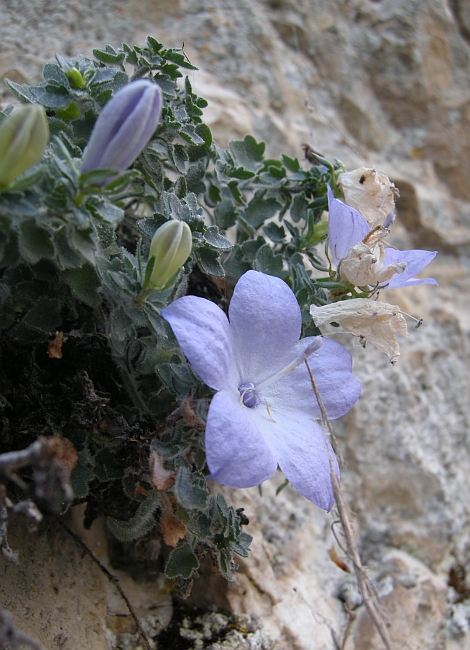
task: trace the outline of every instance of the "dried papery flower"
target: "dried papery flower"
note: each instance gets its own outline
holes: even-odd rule
[[[354,208],[335,198],[332,190],[328,185],[329,227],[329,247],[332,259],[336,266],[342,279],[356,286],[373,286],[384,283],[383,290],[420,284],[438,284],[434,278],[414,278],[434,258],[437,252],[418,250],[399,251],[391,248],[384,249],[383,240],[390,230],[382,226],[376,226],[372,231],[363,216]]]
[[[0,188],[6,188],[20,175],[40,160],[49,141],[49,130],[44,107],[30,104],[16,109],[0,124]]]
[[[384,267],[384,263],[386,251],[382,242],[383,238],[390,232],[381,226],[376,226],[365,238],[354,246],[350,248],[346,256],[341,262],[339,269],[340,278],[356,286],[374,286],[389,281],[394,275],[403,273],[407,265],[403,262],[392,263]]]
[[[397,333],[406,337],[408,333],[406,321],[403,314],[398,306],[369,299],[359,298],[338,302],[319,307],[314,305],[310,306],[310,312],[315,323],[319,327],[332,323],[337,323],[347,332],[358,337],[363,342],[369,342],[388,355],[390,363],[394,364],[400,355],[397,337]]]
[[[346,204],[358,210],[364,217],[372,230],[378,225],[384,225],[386,221],[395,210],[395,203],[399,195],[399,191],[386,175],[382,172],[371,168],[361,167],[350,172],[345,172],[338,175],[337,184],[344,194]]]
[[[115,96],[105,105],[96,122],[83,156],[82,172],[86,173],[93,170],[110,169],[120,173],[124,172],[137,158],[150,140],[158,124],[162,106],[162,94],[159,86],[147,80],[139,80],[129,84],[117,92]]]

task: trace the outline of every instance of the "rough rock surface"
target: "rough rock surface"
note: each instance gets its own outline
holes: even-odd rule
[[[440,250],[430,272],[441,284],[392,292],[403,310],[425,318],[425,325],[401,344],[402,357],[394,368],[374,349],[363,350],[349,342],[364,389],[358,407],[336,427],[347,465],[342,481],[355,517],[361,550],[398,648],[450,650],[470,648],[470,610],[465,572],[470,576],[470,439],[469,287],[470,267],[470,11],[464,0],[238,0],[80,0],[2,0],[0,7],[0,76],[19,82],[37,82],[42,64],[53,59],[54,52],[91,54],[91,48],[104,43],[142,43],[149,32],[170,47],[184,45],[186,54],[201,71],[190,74],[194,89],[210,101],[205,117],[221,145],[248,132],[267,140],[269,152],[300,155],[303,141],[328,156],[342,159],[349,168],[365,164],[382,168],[400,188],[399,217],[394,233],[396,245]],[[231,502],[246,508],[254,541],[250,559],[241,561],[236,582],[228,585],[208,569],[197,583],[190,604],[251,617],[251,631],[209,646],[214,648],[320,650],[334,648],[332,630],[340,641],[351,613],[352,623],[345,650],[367,650],[382,647],[361,605],[353,579],[330,560],[327,550],[333,546],[342,555],[330,529],[332,519],[289,488],[273,495],[282,479],[278,476],[265,486],[262,498],[255,489],[230,494]],[[96,569],[61,532],[48,529],[40,536],[23,542],[12,536],[21,551],[22,563],[19,569],[0,563],[0,605],[12,611],[25,632],[39,637],[47,648],[80,649],[136,646],[129,618]],[[157,579],[151,588],[127,579],[126,585],[141,610],[164,603],[168,623],[170,603]],[[186,630],[187,647],[203,647],[204,638]]]

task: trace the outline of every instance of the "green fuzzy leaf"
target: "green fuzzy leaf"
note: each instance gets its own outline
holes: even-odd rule
[[[198,134],[193,126],[189,125],[186,125],[180,128],[179,132],[182,138],[191,143],[196,145],[205,144],[205,139]]]
[[[88,483],[94,478],[94,471],[87,465],[89,464],[88,455],[86,452],[79,452],[77,464],[71,474],[70,480],[73,492],[76,499],[83,499],[88,495],[89,489]]]
[[[87,203],[87,206],[95,217],[115,226],[124,218],[124,210],[112,203],[104,197],[97,197]]]
[[[122,470],[117,461],[115,450],[107,448],[104,448],[97,453],[95,457],[95,473],[97,477],[101,482],[105,482],[121,478],[122,474]]]
[[[19,243],[22,256],[31,263],[35,263],[44,258],[51,259],[54,255],[54,247],[51,238],[50,232],[44,228],[39,226],[34,219],[27,219],[21,223]]]
[[[125,57],[125,53],[123,52],[118,53],[112,48],[108,45],[105,50],[93,49],[93,54],[97,60],[101,62],[101,63],[118,65],[122,64]]]
[[[283,260],[282,255],[275,255],[269,244],[265,244],[258,250],[254,264],[255,269],[264,273],[281,278],[285,277],[288,274],[283,269]]]
[[[213,141],[212,133],[209,127],[205,124],[198,124],[195,129],[198,136],[202,138],[204,143],[205,147],[210,147]]]
[[[95,267],[88,263],[84,263],[81,267],[72,269],[65,271],[65,276],[76,296],[91,306],[97,306],[101,299],[98,290],[101,286],[101,281]]]
[[[229,175],[230,177],[235,178],[240,180],[244,180],[252,178],[255,176],[255,173],[246,169],[242,167],[238,167],[238,168],[231,170],[230,169]]]
[[[295,196],[292,202],[290,209],[290,215],[292,219],[295,223],[299,222],[302,218],[304,221],[307,217],[307,210],[308,204],[305,198],[304,192]]]
[[[256,230],[268,219],[274,216],[282,207],[274,198],[265,198],[265,190],[258,190],[249,203],[245,213],[245,218],[248,224]]]
[[[271,222],[266,226],[262,228],[264,232],[272,241],[276,243],[284,241],[286,234],[284,227],[280,226],[273,222]]]
[[[29,192],[17,192],[0,193],[0,213],[10,218],[12,215],[33,216],[37,214],[39,209],[40,204],[38,197]]]
[[[174,164],[178,171],[182,174],[186,174],[186,163],[188,159],[188,156],[186,152],[185,147],[181,145],[175,144],[173,148],[169,147],[169,153],[171,153]]]
[[[293,159],[286,155],[282,154],[281,157],[282,162],[287,169],[293,173],[299,172],[300,168],[300,164],[298,159],[296,158]]]
[[[239,214],[239,210],[235,207],[232,201],[228,199],[223,199],[216,207],[214,211],[214,216],[218,227],[223,230],[226,230],[235,224],[237,220]]]
[[[74,120],[78,118],[80,114],[80,110],[75,102],[71,102],[65,109],[56,109],[56,117],[63,121],[68,122]]]
[[[211,207],[215,206],[222,201],[221,191],[217,186],[211,183],[207,192],[205,199],[207,204]]]
[[[26,84],[18,84],[5,78],[7,84],[13,92],[16,97],[23,103],[34,103],[34,96],[31,91],[30,87]]]
[[[189,193],[190,191],[197,195],[202,194],[206,191],[206,186],[202,179],[204,178],[205,174],[205,169],[202,163],[191,165],[186,175],[186,181]]]
[[[256,172],[260,167],[262,162],[265,149],[265,143],[263,142],[257,143],[254,137],[250,135],[246,135],[243,141],[233,141],[229,143],[230,150],[237,165],[245,168],[251,171]]]
[[[235,245],[232,250],[224,265],[226,273],[232,277],[238,279],[246,272],[252,268],[252,266],[249,262],[244,254],[242,249],[239,245]]]
[[[69,84],[68,78],[58,65],[54,64],[46,64],[43,68],[43,75],[45,79],[49,82],[55,82],[62,85],[66,86],[70,85]]]
[[[225,275],[224,270],[219,260],[219,251],[209,246],[204,246],[194,251],[198,263],[202,271],[207,274],[217,277],[224,277]]]
[[[218,557],[219,555],[219,566],[221,571],[225,578],[229,581],[233,581],[234,577],[231,564],[232,562],[232,553],[227,549],[219,549]]]
[[[169,579],[181,576],[185,579],[189,579],[194,571],[198,569],[199,563],[189,544],[183,544],[183,545],[173,550],[169,557],[169,559],[165,569],[165,574]]]
[[[49,109],[64,109],[68,107],[72,100],[72,96],[68,92],[67,88],[63,87],[54,89],[50,85],[46,87],[31,87],[30,91],[34,99],[35,103],[39,103]]]
[[[204,238],[209,244],[218,249],[223,250],[229,250],[232,248],[232,244],[228,239],[221,235],[217,226],[210,226],[204,234]]]
[[[118,307],[112,314],[111,322],[112,334],[118,341],[123,341],[127,338],[129,338],[134,335],[134,324],[131,318],[127,315],[126,310],[122,307]]]
[[[241,246],[243,252],[250,261],[250,262],[254,262],[259,249],[266,243],[262,236],[258,236],[257,240],[248,240],[244,242]]]
[[[205,510],[209,495],[206,480],[203,474],[199,472],[192,472],[186,467],[181,467],[178,471],[175,484],[175,494],[179,502],[184,508]]]
[[[154,514],[159,504],[159,496],[157,492],[152,491],[144,501],[142,501],[133,517],[127,521],[122,521],[111,517],[107,517],[107,525],[109,529],[118,540],[122,542],[132,541],[142,537],[154,527],[155,523]]]
[[[238,181],[234,180],[228,183],[228,187],[235,201],[241,205],[246,205],[246,201],[245,201],[243,196],[240,191]]]

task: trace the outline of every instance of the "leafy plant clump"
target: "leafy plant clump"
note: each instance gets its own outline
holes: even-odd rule
[[[203,556],[208,555],[228,580],[233,578],[233,553],[247,557],[251,538],[242,528],[247,519],[219,494],[210,495],[206,480],[204,425],[212,392],[193,372],[160,310],[185,293],[206,297],[225,309],[236,281],[251,268],[283,279],[292,288],[302,310],[305,336],[319,334],[309,313],[310,306],[328,304],[331,294],[358,297],[355,288],[334,278],[321,244],[328,231],[321,215],[327,207],[327,183],[335,189],[339,167],[314,154],[305,168],[296,157],[265,158],[265,145],[250,135],[222,150],[214,141],[202,113],[208,102],[196,95],[182,71],[195,69],[180,51],[166,48],[149,36],[145,46],[95,49],[93,59],[56,57],[58,63],[44,65],[44,82],[36,87],[7,82],[20,102],[44,107],[51,139],[39,162],[0,191],[0,322],[3,360],[0,372],[3,452],[20,449],[40,436],[61,435],[73,444],[71,480],[75,501],[87,501],[87,523],[100,514],[106,515],[110,531],[122,542],[159,534],[172,549],[166,564],[166,575],[187,589]],[[107,168],[81,172],[83,153],[102,108],[128,83],[144,78],[159,86],[164,101],[157,129],[131,168],[117,175]],[[190,257],[158,291],[149,285],[156,258],[151,256],[151,242],[159,227],[175,219],[188,225],[193,239]],[[9,105],[0,115],[0,126],[16,109]],[[59,498],[51,509],[62,513],[68,504]]]

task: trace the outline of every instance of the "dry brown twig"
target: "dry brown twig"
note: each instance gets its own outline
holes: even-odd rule
[[[363,568],[344,496],[335,469],[333,456],[330,452],[330,476],[337,509],[347,546],[347,554],[353,565],[359,589],[361,593],[365,607],[387,650],[393,650],[394,646],[391,639],[384,619],[378,607],[374,590]],[[329,435],[333,449],[337,450],[336,440],[332,426],[327,414],[315,380],[307,359],[305,359],[313,390],[321,412],[323,425]]]

